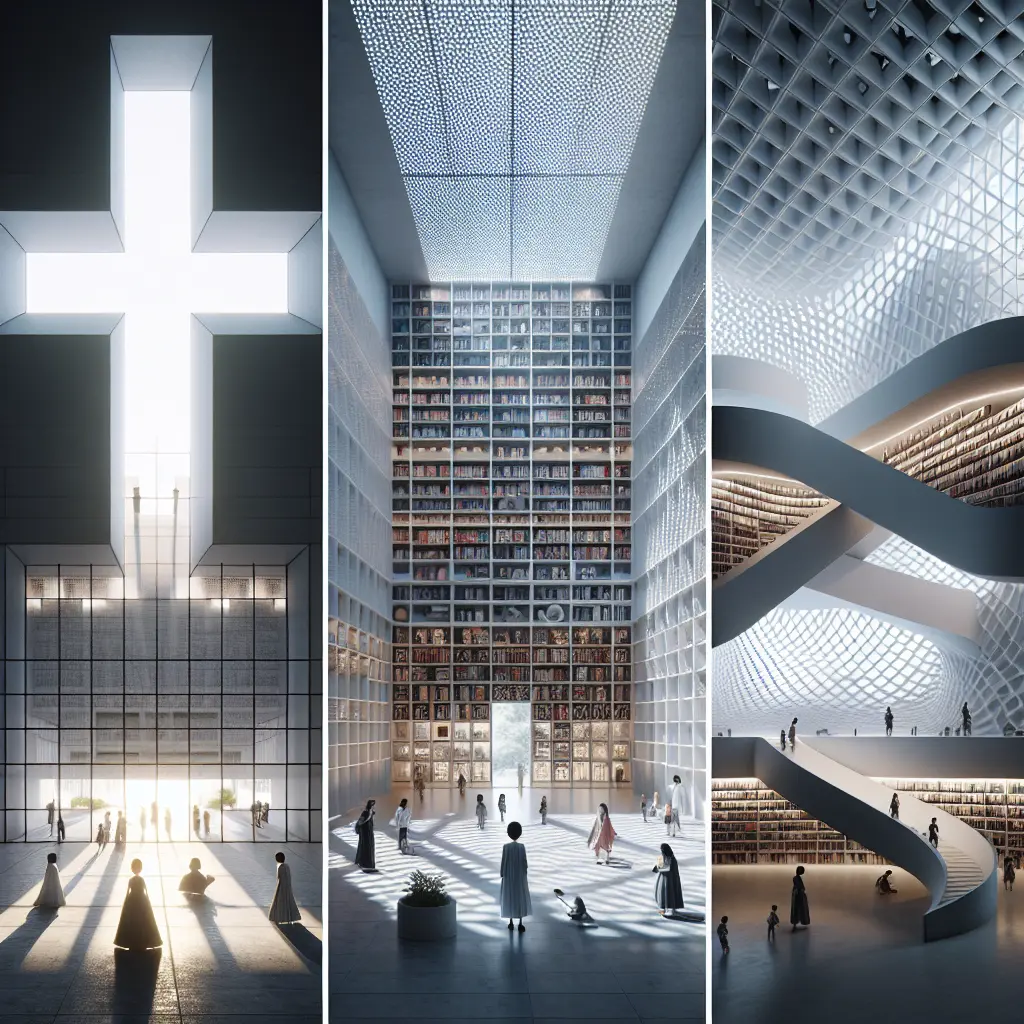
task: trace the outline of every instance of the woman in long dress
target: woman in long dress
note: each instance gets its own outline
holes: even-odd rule
[[[277,863],[277,884],[272,902],[269,911],[269,920],[277,924],[288,924],[295,923],[301,920],[300,915],[293,893],[290,866],[285,863],[285,853],[279,852],[274,856]]]
[[[655,892],[655,899],[663,916],[667,913],[671,916],[678,909],[684,909],[684,903],[678,866],[673,850],[669,845],[664,843],[660,845],[661,855],[653,870],[658,873]]]
[[[612,826],[608,808],[605,803],[601,803],[588,840],[588,847],[593,846],[598,864],[606,863],[610,857],[614,840],[617,834]],[[603,863],[600,857],[602,849],[606,854],[606,859]]]
[[[371,798],[355,823],[355,829],[358,835],[358,841],[355,859],[355,863],[365,871],[375,871],[374,805],[375,801]]]
[[[132,878],[129,880],[128,887],[114,941],[115,946],[128,950],[139,951],[162,947],[162,940],[156,922],[145,881],[141,876],[142,862],[136,858],[131,863]]]
[[[522,932],[526,931],[522,918],[532,915],[532,906],[527,875],[527,857],[525,847],[518,842],[522,834],[522,827],[517,821],[508,823],[507,834],[512,841],[503,845],[500,873],[501,878],[500,899],[501,916],[508,918],[508,930],[513,930],[513,918],[519,918],[518,930]]]
[[[791,912],[790,919],[794,933],[799,925],[808,926],[810,922],[809,907],[803,876],[806,869],[801,865],[796,868],[796,873],[793,879],[793,885],[791,901]]]
[[[57,855],[50,852],[47,856],[47,865],[44,873],[44,877],[40,891],[34,903],[35,907],[43,909],[58,909],[67,905],[63,890],[57,863]]]

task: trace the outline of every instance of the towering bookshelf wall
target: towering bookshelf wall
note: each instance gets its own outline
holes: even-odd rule
[[[404,782],[420,774],[427,784],[454,786],[461,771],[469,782],[486,783],[491,779],[491,703],[498,701],[531,702],[533,781],[542,785],[629,784],[632,737],[632,289],[629,284],[495,283],[392,284],[393,449],[393,642],[392,735],[393,779]]]

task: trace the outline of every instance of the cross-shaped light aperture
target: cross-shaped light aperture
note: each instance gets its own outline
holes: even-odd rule
[[[190,406],[190,315],[208,313],[282,314],[288,312],[288,254],[250,254],[192,253],[190,235],[190,97],[187,91],[125,93],[125,233],[123,253],[81,254],[27,254],[27,313],[124,313],[125,374],[124,379],[126,499],[138,485],[141,501],[137,513],[160,520],[179,511],[175,563],[188,561],[187,508],[174,509],[174,493],[187,500],[191,425]],[[131,541],[126,546],[126,559],[141,550],[141,562],[160,561]],[[130,511],[125,530],[130,537],[135,530]]]

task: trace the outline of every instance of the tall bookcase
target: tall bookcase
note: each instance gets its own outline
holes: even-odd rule
[[[460,773],[476,784],[491,780],[491,705],[501,701],[531,702],[533,782],[554,785],[629,784],[632,740],[632,427],[632,287],[626,284],[490,283],[392,284],[393,440],[393,771],[396,782],[420,776],[429,784],[455,786]]]

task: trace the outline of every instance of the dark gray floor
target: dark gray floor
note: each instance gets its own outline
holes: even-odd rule
[[[132,844],[120,855],[111,845],[98,854],[95,846],[67,842],[59,848],[60,866],[68,906],[56,913],[33,910],[48,851],[58,848],[45,844],[8,844],[0,846],[0,1016],[1,1024],[130,1024],[151,1020],[167,1024],[221,1024],[239,1019],[310,1024],[320,1021],[322,1005],[321,930],[322,845],[314,844],[277,845],[176,843]],[[113,941],[133,857],[139,856],[164,945],[159,953],[132,954],[114,951]],[[277,849],[287,855],[304,924],[286,934],[269,923],[266,910],[273,896]],[[216,877],[206,904],[188,904],[176,887],[192,856],[200,856],[204,871]]]
[[[356,839],[348,818],[332,822],[330,858],[330,1015],[334,1024],[377,1022],[487,1021],[550,1022],[589,1018],[604,1021],[703,1020],[705,1013],[705,944],[703,922],[662,920],[654,907],[652,867],[665,831],[661,823],[643,823],[632,795],[549,791],[549,824],[541,827],[536,810],[540,792],[506,790],[510,818],[524,823],[534,915],[526,920],[527,932],[510,934],[497,906],[500,847],[508,839],[496,812],[497,794],[484,789],[491,816],[483,833],[470,817],[477,789],[460,801],[456,791],[428,791],[425,804],[415,799],[412,835],[419,854],[409,858],[398,854],[387,823],[399,798],[410,794],[404,789],[378,797],[377,874],[364,874],[351,864]],[[398,942],[394,907],[408,873],[417,868],[444,873],[459,902],[459,932],[455,940],[433,944]],[[694,915],[703,915],[705,895],[704,828],[689,821],[684,838],[671,841],[681,865],[685,900]],[[596,867],[586,841],[597,800],[609,801],[618,838],[614,852],[620,867]],[[551,890],[556,886],[568,891],[578,886],[600,926],[590,931],[570,924]]]
[[[925,945],[920,920],[929,903],[923,886],[898,868],[893,872],[898,896],[882,898],[872,886],[882,867],[808,866],[806,877],[812,925],[793,935],[788,924],[792,867],[714,867],[712,874],[712,924],[728,913],[732,952],[724,958],[713,939],[711,983],[714,1024],[745,1024],[754,1020],[768,1024],[821,1020],[834,1024],[898,1021],[902,1024],[999,1024],[1024,1018],[1024,884],[1012,893],[1000,889],[998,919],[970,934]],[[774,901],[783,920],[773,948],[767,943],[765,919]]]

